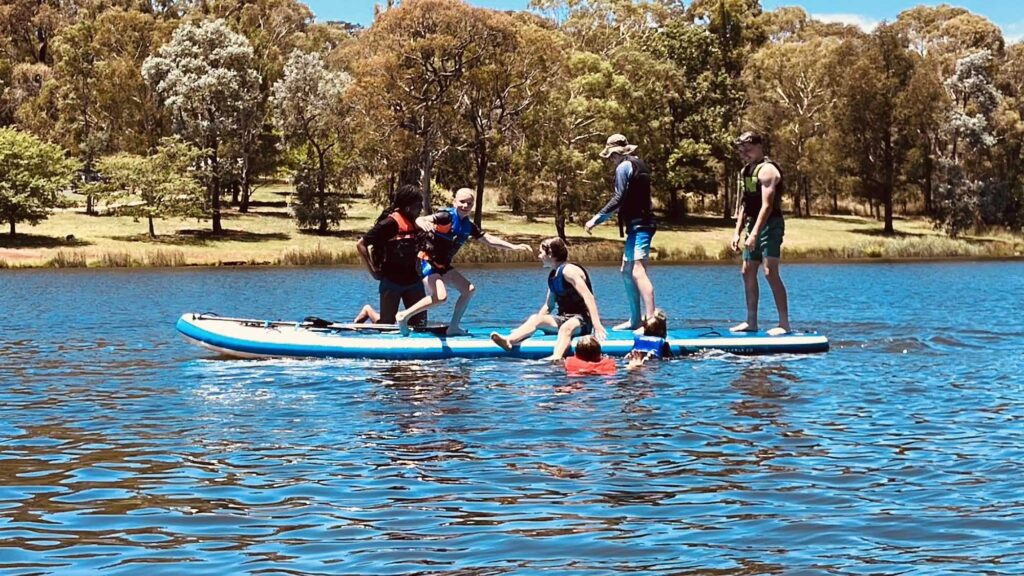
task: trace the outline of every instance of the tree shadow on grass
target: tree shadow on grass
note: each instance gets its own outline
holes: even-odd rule
[[[894,239],[911,238],[922,238],[930,235],[923,233],[896,231],[892,234],[887,235],[884,231],[884,225],[881,225],[855,229],[850,229],[850,233],[873,237],[878,237]]]
[[[92,245],[92,242],[83,240],[70,235],[64,237],[27,234],[19,233],[12,237],[8,234],[0,235],[0,248],[50,248],[79,247]]]
[[[662,231],[701,232],[706,232],[732,229],[735,225],[735,219],[725,219],[720,216],[690,215],[677,222],[673,222],[663,218],[657,219],[657,230]],[[616,226],[615,222],[610,222],[610,225]]]
[[[301,229],[297,233],[303,236],[318,237],[326,239],[330,238],[335,239],[356,241],[363,237],[364,232],[353,230],[331,230],[324,233],[320,233],[315,230]]]
[[[260,233],[232,230],[225,230],[220,234],[215,234],[209,230],[200,230],[186,229],[179,230],[174,234],[159,235],[155,238],[151,238],[145,233],[132,235],[112,236],[110,239],[131,242],[139,242],[159,245],[182,246],[205,246],[227,241],[253,243],[275,240],[287,240],[292,237],[285,233]]]

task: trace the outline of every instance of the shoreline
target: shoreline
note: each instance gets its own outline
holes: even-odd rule
[[[0,255],[0,272],[20,270],[98,270],[236,268],[349,268],[363,270],[363,263],[347,261],[298,263],[264,260],[237,260],[161,263],[149,263],[142,257],[133,257],[131,262],[88,261],[84,264],[80,261],[68,264],[50,261],[8,262]],[[1009,262],[1024,261],[1024,254],[1014,254],[882,257],[878,256],[824,257],[816,256],[798,256],[786,257],[784,252],[782,262],[786,265],[857,264],[906,264],[956,262]],[[651,259],[650,266],[738,266],[741,262],[741,257],[737,255],[732,258]],[[520,259],[474,259],[470,261],[456,262],[462,268],[533,268],[538,264],[534,261]],[[622,260],[608,259],[579,259],[574,261],[590,266],[617,266]]]

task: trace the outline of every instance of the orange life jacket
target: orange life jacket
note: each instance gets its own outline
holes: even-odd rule
[[[571,375],[611,375],[616,373],[617,367],[615,360],[607,356],[603,356],[598,362],[589,362],[574,356],[565,359],[564,364],[567,373]]]

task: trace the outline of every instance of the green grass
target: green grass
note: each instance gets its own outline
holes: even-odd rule
[[[381,209],[364,201],[353,203],[339,229],[323,236],[297,230],[287,204],[289,187],[278,185],[258,189],[248,215],[226,207],[222,222],[226,234],[215,236],[209,232],[209,221],[171,219],[156,221],[157,238],[148,238],[146,222],[119,216],[86,216],[81,208],[57,212],[38,225],[19,225],[17,236],[0,235],[0,268],[49,266],[56,267],[161,267],[195,265],[350,265],[360,263],[354,244],[371,225]],[[787,217],[784,259],[807,260],[1019,257],[1024,251],[1022,236],[1001,232],[953,240],[934,230],[926,220],[900,219],[895,222],[896,236],[882,236],[882,222],[858,216],[819,216],[808,218]],[[702,262],[731,261],[739,257],[728,248],[734,224],[712,215],[694,215],[681,225],[662,222],[654,241],[654,260],[666,262]],[[556,233],[552,217],[519,217],[494,203],[495,191],[488,191],[483,228],[509,240],[537,246],[541,240]],[[579,224],[570,224],[567,233],[573,259],[583,262],[617,262],[621,257],[621,240],[614,222],[609,222],[587,235]],[[471,242],[458,255],[459,262],[534,262],[534,254],[493,249]]]

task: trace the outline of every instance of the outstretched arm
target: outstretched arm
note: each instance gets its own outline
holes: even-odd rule
[[[485,232],[480,238],[480,241],[489,246],[493,247],[519,251],[530,251],[533,249],[527,244],[513,244],[497,236]]]
[[[632,174],[632,164],[628,162],[622,162],[616,169],[615,177],[614,194],[607,204],[593,217],[585,224],[585,228],[589,235],[593,228],[609,219],[611,215],[619,208],[622,202]]]

